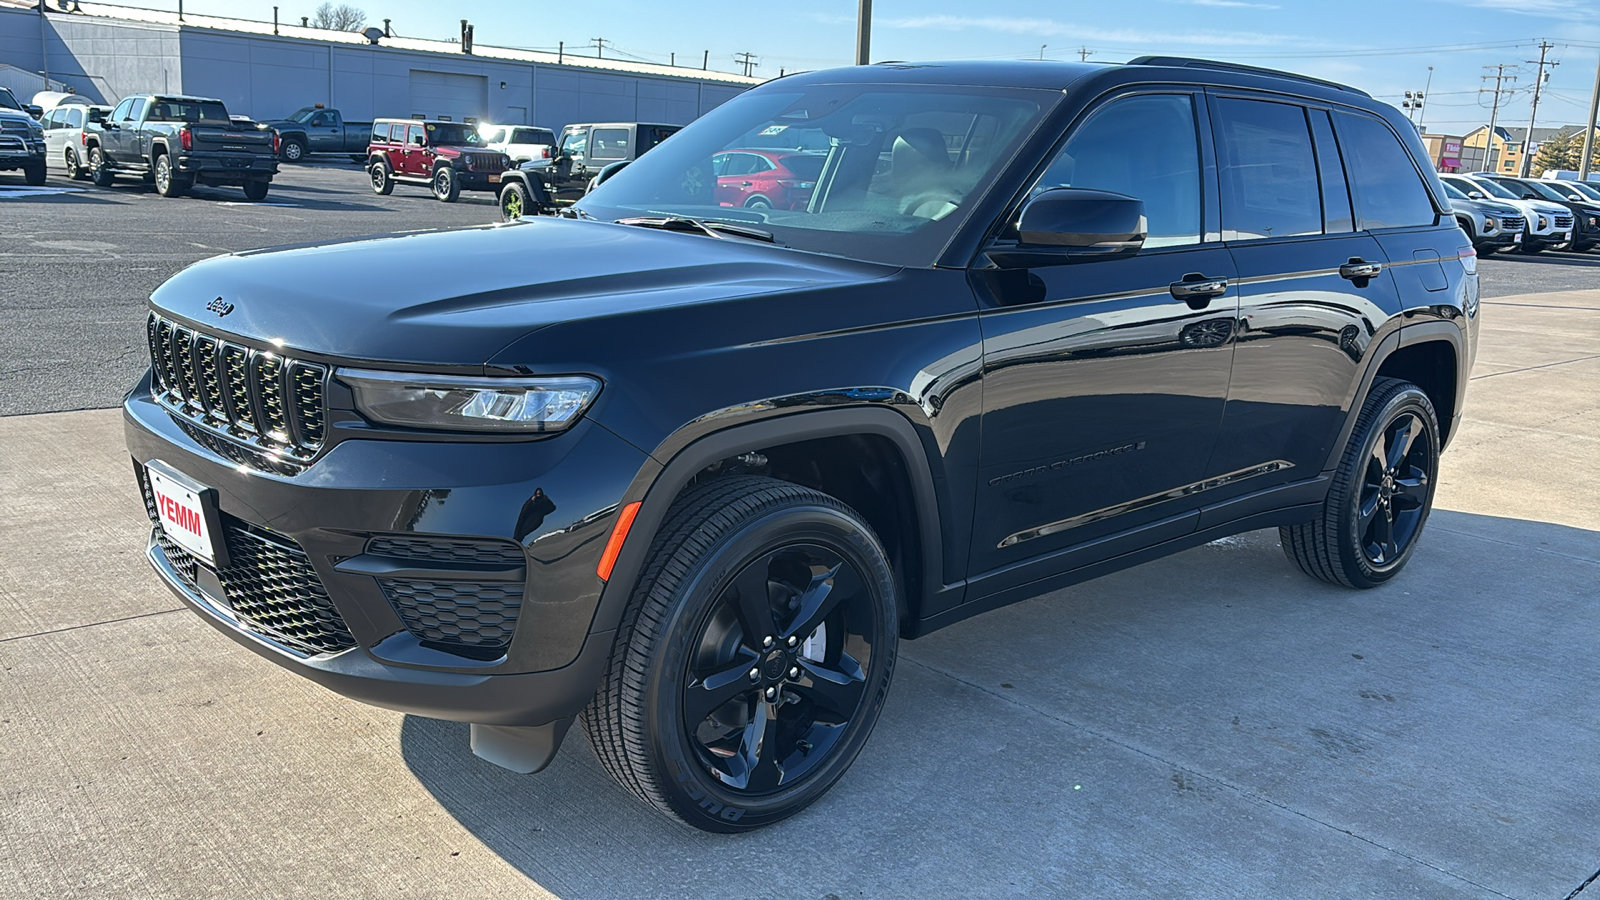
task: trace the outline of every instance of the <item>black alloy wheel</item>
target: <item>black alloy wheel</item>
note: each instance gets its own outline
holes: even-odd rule
[[[1279,528],[1284,551],[1308,575],[1330,583],[1361,588],[1376,587],[1396,575],[1413,555],[1432,505],[1439,464],[1440,442],[1436,413],[1426,393],[1412,383],[1392,378],[1377,378],[1364,403],[1319,516],[1309,523]]]
[[[375,193],[379,195],[388,195],[392,193],[394,185],[393,177],[388,163],[381,158],[372,162],[369,167],[369,175],[372,187]]]
[[[652,544],[617,635],[610,669],[582,719],[591,744],[610,775],[644,801],[704,831],[735,832],[759,828],[796,814],[822,795],[843,775],[864,746],[887,695],[899,630],[895,579],[884,549],[869,526],[850,507],[820,492],[771,478],[733,475],[691,487],[674,502]]]
[[[784,545],[755,559],[721,589],[690,651],[682,702],[685,733],[705,771],[732,790],[755,796],[771,794],[810,776],[838,742],[862,704],[873,648],[871,597],[856,565],[828,546],[801,543]]]
[[[435,169],[432,184],[432,189],[436,198],[443,202],[453,202],[459,197],[460,191],[459,181],[452,167],[448,165],[442,165]]]

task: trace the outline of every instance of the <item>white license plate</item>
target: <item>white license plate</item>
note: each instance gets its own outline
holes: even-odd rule
[[[145,470],[155,501],[160,526],[169,538],[210,566],[217,566],[215,543],[218,521],[213,498],[209,507],[206,501],[208,490],[158,463],[146,464]]]

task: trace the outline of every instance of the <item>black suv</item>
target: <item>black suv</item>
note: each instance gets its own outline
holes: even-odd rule
[[[783,77],[729,100],[555,218],[215,258],[190,267],[156,291],[147,323],[153,369],[126,397],[126,440],[153,521],[148,558],[175,594],[240,644],[341,694],[396,710],[470,723],[473,752],[518,772],[543,768],[577,718],[608,771],[644,801],[709,831],[748,830],[794,814],[831,787],[861,750],[887,695],[897,644],[982,612],[1240,531],[1279,526],[1289,559],[1321,581],[1367,589],[1392,579],[1414,553],[1431,506],[1442,447],[1457,428],[1476,341],[1477,261],[1407,120],[1362,92],[1293,75],[1194,60],[1144,57],[1124,65],[988,62],[877,65]],[[790,208],[719,205],[712,157],[784,135],[826,157]]]

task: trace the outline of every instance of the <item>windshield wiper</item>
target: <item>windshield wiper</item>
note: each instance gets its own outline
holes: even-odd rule
[[[698,232],[712,237],[723,238],[731,236],[771,243],[776,243],[774,235],[770,232],[752,227],[711,220],[699,220],[687,217],[626,217],[615,220],[616,224],[626,225],[692,233]]]

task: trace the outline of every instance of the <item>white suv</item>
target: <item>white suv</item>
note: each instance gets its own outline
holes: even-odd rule
[[[1524,233],[1519,251],[1530,254],[1537,253],[1549,248],[1570,244],[1573,236],[1572,211],[1566,207],[1549,201],[1521,199],[1518,195],[1489,178],[1482,178],[1471,175],[1454,174],[1441,176],[1442,180],[1460,189],[1472,199],[1490,198],[1516,207],[1523,212],[1525,220]]]
[[[68,176],[75,179],[87,178],[90,173],[86,166],[87,156],[83,144],[84,128],[91,123],[103,122],[112,110],[110,106],[79,104],[63,104],[50,109],[42,119],[46,147],[47,165],[52,168],[63,168]]]
[[[549,129],[535,126],[479,125],[479,132],[488,148],[502,151],[516,164],[532,160],[550,160],[556,140],[554,133]]]

